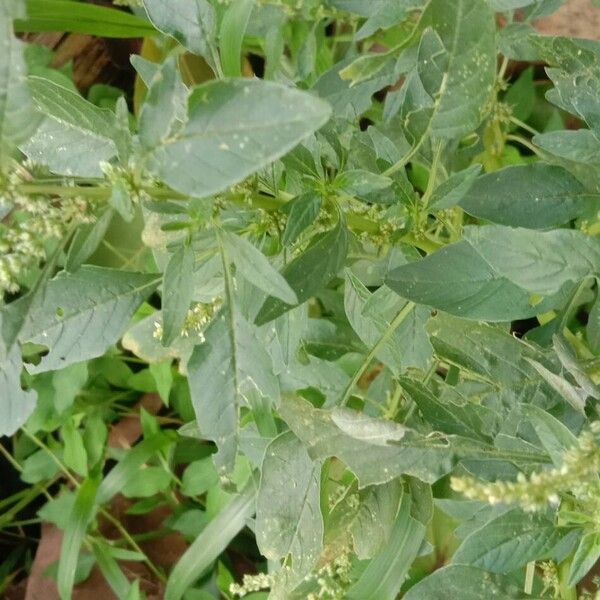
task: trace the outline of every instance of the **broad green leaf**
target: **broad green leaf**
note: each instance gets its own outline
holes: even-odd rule
[[[64,443],[63,462],[67,467],[82,477],[86,477],[88,473],[87,462],[87,455],[81,434],[75,427],[72,420],[69,420],[62,426],[61,431]]]
[[[22,367],[21,352],[19,344],[15,344],[8,350],[0,337],[0,413],[2,417],[0,421],[0,436],[13,435],[25,422],[35,408],[36,392],[23,390],[21,384],[21,375]],[[3,316],[0,312],[0,323],[1,325]]]
[[[13,154],[15,147],[27,139],[36,127],[38,121],[31,98],[26,79],[26,65],[24,55],[25,44],[13,35],[12,18],[23,15],[23,5],[19,2],[5,3],[0,12],[0,34],[4,42],[4,46],[0,63],[0,162],[4,162],[5,158]]]
[[[446,444],[426,440],[394,423],[372,419],[350,410],[344,410],[337,414],[336,420],[330,411],[315,409],[307,402],[298,398],[290,398],[282,402],[279,412],[290,428],[307,447],[310,455],[314,460],[335,456],[342,460],[359,479],[361,487],[389,482],[402,474],[410,474],[424,481],[433,482],[453,468],[454,456]],[[343,430],[336,423],[343,423]],[[393,446],[389,441],[397,441]]]
[[[538,37],[533,40],[535,47],[541,52],[541,58],[555,67],[546,70],[556,87],[548,93],[547,98],[561,108],[576,115],[585,121],[594,134],[596,138],[600,139],[600,111],[598,103],[598,96],[600,92],[600,68],[598,62],[600,55],[600,45],[597,41],[571,39],[560,37]]]
[[[359,559],[367,559],[372,558],[388,544],[394,533],[394,524],[397,519],[398,511],[402,497],[402,485],[400,480],[394,480],[383,485],[371,486],[362,490],[359,496],[359,504],[356,515],[351,524],[351,534],[356,554]]]
[[[307,192],[289,201],[283,208],[287,214],[287,221],[285,230],[282,237],[282,242],[288,246],[294,243],[303,232],[314,223],[320,211],[322,203],[321,196],[313,192]]]
[[[192,585],[218,557],[227,547],[232,539],[245,527],[246,523],[252,516],[255,509],[255,491],[252,483],[232,499],[211,521],[175,565],[168,578],[165,593],[165,600],[179,600]]]
[[[77,270],[88,259],[89,259],[99,246],[107,232],[114,215],[114,211],[107,207],[97,219],[92,223],[83,225],[78,228],[69,247],[65,267],[66,270],[72,272]]]
[[[256,503],[256,538],[261,553],[270,560],[279,560],[291,555],[293,572],[296,577],[302,577],[310,571],[319,557],[323,542],[323,520],[320,507],[320,486],[321,462],[312,460],[303,444],[293,433],[288,431],[275,438],[267,447],[261,471],[261,481]]]
[[[418,308],[405,312],[411,308],[406,301],[395,294],[387,287],[382,287],[373,294],[354,276],[348,273],[345,289],[344,302],[346,314],[352,327],[370,351],[396,374],[410,367],[426,368],[431,356],[431,347],[424,326],[431,313],[428,309]],[[396,319],[405,315],[402,323],[398,324]]]
[[[431,306],[465,318],[492,321],[506,321],[534,316],[552,307],[560,306],[567,299],[561,295],[561,289],[597,272],[600,266],[600,245],[596,240],[577,231],[561,230],[541,232],[497,226],[467,228],[463,240],[445,247],[420,261],[400,266],[389,273],[386,283],[401,296],[415,302]],[[534,293],[548,298],[548,302],[540,304],[533,301]]]
[[[428,132],[436,138],[447,139],[457,138],[472,132],[482,120],[495,80],[496,59],[494,14],[485,0],[457,0],[451,4],[445,0],[431,0],[421,18],[420,27],[426,31],[429,27],[436,33],[447,56],[443,62],[438,62],[440,47],[426,51],[419,67],[419,77],[429,98],[427,124],[423,136]]]
[[[517,507],[493,519],[466,537],[452,558],[453,564],[463,564],[478,567],[494,573],[507,573],[525,566],[528,562],[547,558],[565,533],[555,526],[554,521],[543,514],[524,512]]]
[[[247,402],[247,394],[257,392],[271,400],[279,398],[279,386],[273,372],[272,360],[258,339],[256,330],[242,315],[234,301],[231,281],[227,286],[227,303],[206,331],[204,343],[195,347],[188,364],[189,384],[201,434],[215,442],[219,450],[214,456],[215,464],[221,474],[233,471],[238,441],[240,410]]]
[[[600,353],[600,293],[595,300],[589,314],[586,330],[586,336],[591,349],[596,354]]]
[[[499,575],[491,574],[485,570],[471,566],[451,564],[435,571],[410,589],[404,597],[405,600],[440,600],[440,598],[459,598],[463,600],[481,600],[488,597],[502,598],[502,600],[540,600],[540,598],[524,593],[521,585],[517,584],[510,578]]]
[[[536,394],[542,393],[548,400],[554,399],[554,395],[527,359],[530,358],[544,364],[548,360],[542,350],[533,345],[517,339],[508,332],[498,327],[482,323],[475,323],[447,315],[439,314],[430,320],[428,329],[435,352],[441,358],[477,376],[495,387],[512,390],[524,402],[532,400]]]
[[[26,15],[15,22],[15,30],[20,33],[39,32],[66,32],[87,34],[110,38],[136,38],[153,36],[155,32],[154,28],[145,20],[127,12],[108,7],[81,2],[75,3],[71,0],[26,0],[24,3],[26,7]]]
[[[93,517],[96,507],[96,497],[99,482],[98,478],[88,478],[81,485],[77,492],[68,523],[64,533],[58,565],[57,585],[61,600],[67,600],[71,599],[77,565],[83,542],[89,525]]]
[[[271,264],[264,254],[251,243],[245,239],[232,233],[225,232],[221,234],[227,256],[231,259],[236,267],[237,272],[241,275],[250,283],[266,293],[288,304],[296,304],[298,300],[296,294],[285,279]]]
[[[547,152],[561,158],[569,161],[591,165],[598,165],[600,162],[600,141],[589,129],[580,129],[576,130],[564,130],[545,133],[534,136],[533,141],[541,148]]]
[[[556,467],[562,466],[564,455],[569,449],[577,445],[577,439],[565,425],[546,411],[535,405],[525,405],[522,409],[524,415],[531,423],[542,445],[551,457]]]
[[[58,369],[70,364],[102,355],[110,345],[116,342],[122,334],[129,320],[142,302],[157,286],[159,282],[156,275],[115,270],[97,267],[85,266],[73,273],[62,272],[49,281],[44,294],[34,302],[19,337],[22,342],[33,342],[48,347],[49,353],[43,357],[39,365],[28,367],[31,372],[40,372]]]
[[[572,175],[562,167],[541,163],[536,163],[528,165],[513,166],[478,177],[459,205],[470,215],[504,225],[534,229],[544,229],[563,224],[583,214],[590,209],[594,195],[586,192],[584,186]]]
[[[436,188],[432,195],[429,205],[430,209],[440,210],[458,205],[469,191],[475,182],[482,169],[481,165],[477,164],[471,166],[464,170],[453,174],[445,181]]]
[[[149,155],[149,169],[175,190],[197,197],[204,197],[217,193],[238,182],[282,156],[329,119],[330,109],[327,103],[307,93],[268,81],[234,79],[207,83],[194,89],[189,98],[187,123]]]
[[[444,402],[440,397],[433,393],[419,381],[406,378],[401,378],[400,384],[409,397],[413,400],[426,421],[436,430],[449,434],[453,434],[484,441],[485,439],[481,432],[483,425],[481,421],[468,406],[461,406]]]
[[[21,146],[21,150],[33,161],[45,165],[53,172],[60,175],[72,175],[86,177],[103,177],[101,162],[107,162],[117,154],[117,147],[113,139],[115,130],[114,116],[107,110],[96,107],[75,92],[49,80],[38,77],[29,77],[29,84],[36,105],[45,118],[33,137]]]
[[[216,36],[216,17],[215,10],[209,0],[144,0],[144,6],[150,19],[159,30],[166,34],[171,36],[193,53],[203,56],[214,69],[215,64],[212,52]]]
[[[163,277],[162,312],[162,323],[163,329],[162,344],[167,347],[180,335],[193,297],[193,273],[195,257],[193,248],[191,244],[183,243],[171,257],[165,269]]]
[[[219,38],[222,65],[225,76],[232,77],[241,77],[242,73],[241,65],[242,63],[242,46],[244,37],[254,4],[254,0],[235,0],[228,7],[223,16],[220,29]]]
[[[175,58],[171,57],[157,68],[148,84],[148,91],[141,109],[138,122],[139,138],[144,148],[151,149],[164,142],[172,131],[183,125],[186,119],[186,106],[188,91],[181,79]]]
[[[343,267],[348,249],[348,231],[341,217],[335,228],[328,232],[301,254],[283,268],[282,275],[296,294],[299,304],[307,301],[329,283]],[[270,297],[264,303],[256,318],[256,324],[261,325],[273,320],[294,307],[276,298]]]
[[[425,526],[410,515],[411,499],[410,494],[404,494],[401,501],[399,512],[390,535],[389,541],[379,554],[372,559],[358,580],[348,591],[346,597],[350,600],[394,600],[397,596],[404,581],[411,564],[417,556],[426,532]]]
[[[588,532],[581,539],[571,563],[568,578],[568,586],[575,586],[593,567],[597,562],[600,557],[600,533],[596,532]]]

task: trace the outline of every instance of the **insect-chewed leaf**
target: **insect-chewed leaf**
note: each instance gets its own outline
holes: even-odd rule
[[[498,226],[467,228],[463,240],[448,246],[420,261],[398,267],[389,273],[386,284],[403,297],[465,318],[492,321],[506,321],[530,317],[542,313],[549,308],[561,306],[566,300],[564,290],[600,269],[600,245],[597,240],[577,231],[561,230],[542,232]],[[546,297],[546,302],[540,303],[531,302],[534,293]]]
[[[142,302],[159,284],[160,278],[153,274],[136,273],[84,265],[74,273],[61,272],[49,282],[44,294],[34,301],[19,337],[22,342],[34,342],[48,347],[49,353],[43,357],[39,365],[29,367],[30,371],[41,372],[63,368],[72,363],[97,357],[104,353],[108,347],[119,339],[133,314]]]
[[[381,484],[392,480],[402,474],[410,474],[424,481],[433,482],[451,470],[454,462],[453,453],[447,445],[438,441],[429,443],[416,434],[390,422],[376,420],[352,411],[345,411],[336,416],[344,421],[344,430],[337,425],[331,412],[314,408],[306,401],[296,398],[289,398],[281,404],[279,411],[294,433],[305,443],[312,458],[316,460],[334,456],[341,460],[355,473],[362,487],[373,484]],[[395,439],[395,444],[390,444]]]
[[[289,430],[273,440],[267,448],[262,466],[261,482],[257,502],[256,527],[257,542],[263,555],[272,560],[277,560],[291,555],[294,574],[298,577],[306,575],[312,568],[319,557],[323,541],[323,520],[320,507],[320,480],[321,462],[311,460],[303,443]]]
[[[187,123],[161,145],[157,146],[148,158],[151,171],[175,190],[197,197],[204,197],[219,192],[236,183],[282,156],[328,120],[330,113],[329,105],[311,94],[290,88],[280,84],[259,80],[232,79],[210,82],[195,88],[191,94],[188,105],[188,118]]]

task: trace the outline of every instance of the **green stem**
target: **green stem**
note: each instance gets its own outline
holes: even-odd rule
[[[524,594],[531,595],[533,591],[534,578],[535,574],[535,568],[536,564],[535,561],[532,561],[527,564],[526,568],[526,572],[524,586]]]
[[[352,379],[346,388],[341,401],[342,406],[346,404],[352,395],[352,391],[366,371],[377,354],[383,346],[390,338],[395,331],[409,315],[415,307],[415,303],[409,301],[402,309],[390,324],[384,333],[373,347],[358,370],[357,370]]]
[[[575,587],[569,586],[567,582],[570,569],[571,565],[571,559],[567,559],[558,565],[558,574],[561,598],[563,600],[577,600],[577,592]]]

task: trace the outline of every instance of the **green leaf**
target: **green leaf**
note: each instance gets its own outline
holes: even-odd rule
[[[344,222],[340,219],[335,228],[328,232],[312,245],[303,253],[286,265],[281,273],[296,294],[299,303],[305,302],[317,293],[335,277],[344,265],[348,248],[348,232]],[[256,324],[261,325],[271,321],[294,307],[276,298],[270,297],[264,303],[256,318]]]
[[[426,421],[431,425],[434,430],[483,441],[487,438],[480,433],[484,425],[481,421],[468,406],[463,406],[447,403],[433,393],[419,381],[401,377],[400,382],[403,389],[414,402]]]
[[[457,138],[472,132],[482,120],[495,80],[496,59],[494,14],[485,0],[458,0],[450,4],[445,0],[431,0],[421,18],[420,26],[425,32],[424,36],[429,36],[431,28],[438,37],[439,43],[424,49],[418,69],[420,82],[430,101],[425,102],[426,114],[426,124],[422,136],[428,132],[436,138],[449,139]],[[440,62],[440,50],[447,52],[445,58]],[[419,103],[410,107],[411,111],[420,108]]]
[[[481,165],[475,164],[462,171],[453,174],[444,182],[437,186],[431,197],[429,204],[430,209],[441,210],[458,205],[471,188],[475,182],[482,169]]]
[[[97,541],[93,544],[92,548],[96,562],[104,578],[111,588],[114,593],[120,598],[125,597],[130,586],[129,581],[112,555],[112,546],[102,541]]]
[[[484,597],[496,597],[505,600],[540,600],[539,598],[524,593],[521,586],[515,583],[512,578],[491,574],[485,570],[470,566],[452,564],[435,571],[410,589],[404,597],[404,600],[438,600],[442,598],[461,598],[461,600],[480,600]]]
[[[411,501],[410,495],[404,494],[397,517],[390,535],[389,541],[379,554],[370,561],[367,567],[358,580],[347,592],[347,599],[352,600],[393,600],[397,597],[411,564],[417,556],[426,532],[426,527],[421,523],[413,518],[410,513]]]
[[[466,537],[452,558],[453,564],[464,564],[478,567],[494,573],[507,573],[524,566],[529,562],[548,558],[552,550],[565,534],[555,526],[554,521],[543,514],[526,513],[517,507],[493,519]]]
[[[559,295],[563,286],[576,283],[597,271],[600,265],[600,246],[596,240],[577,231],[561,230],[542,232],[498,226],[467,228],[463,240],[445,247],[420,261],[400,266],[389,273],[386,282],[398,294],[415,302],[431,306],[465,318],[492,321],[506,321],[531,317],[553,306],[559,306],[567,299]],[[548,303],[540,305],[532,300],[534,293],[548,298]]]
[[[561,467],[565,453],[571,448],[577,446],[577,439],[565,425],[546,411],[535,405],[525,405],[522,409],[524,415],[531,423],[542,445],[551,457],[556,467]]]
[[[197,460],[189,464],[186,468],[183,474],[181,492],[188,496],[198,496],[205,493],[212,487],[218,484],[219,479],[212,461],[209,457],[204,459]]]
[[[205,197],[224,190],[282,156],[328,120],[330,112],[328,104],[306,92],[302,92],[276,83],[258,80],[232,80],[209,82],[194,89],[189,100],[187,122],[162,145],[157,147],[149,156],[149,169],[175,190],[197,197]]]
[[[586,330],[586,336],[591,349],[596,354],[600,353],[600,293],[596,298],[589,314]]]
[[[251,243],[244,238],[228,232],[223,232],[221,235],[227,256],[231,259],[239,273],[250,283],[266,293],[288,304],[296,304],[298,300],[296,294],[285,279],[271,264],[264,254]]]
[[[219,452],[213,456],[220,473],[231,472],[235,461],[241,407],[247,403],[246,396],[255,391],[270,399],[276,399],[279,395],[279,387],[273,372],[272,362],[264,347],[258,340],[255,329],[246,320],[235,306],[224,308],[205,332],[205,343],[195,347],[188,364],[189,383],[194,407],[202,435],[216,442]]]
[[[0,336],[0,413],[2,417],[0,421],[0,436],[13,435],[25,422],[35,408],[36,393],[23,390],[21,384],[21,374],[22,368],[21,351],[18,344],[13,344],[9,350]],[[0,312],[0,329],[2,326],[4,315]]]
[[[37,109],[46,117],[31,139],[21,146],[21,150],[33,161],[47,166],[52,172],[62,175],[74,175],[84,177],[102,177],[103,173],[100,165],[117,155],[117,147],[113,139],[115,132],[114,116],[109,111],[96,107],[75,92],[49,80],[38,77],[29,77],[29,84]]]
[[[63,461],[66,466],[82,477],[86,477],[88,472],[87,463],[87,455],[82,436],[79,431],[75,428],[72,420],[69,420],[62,426],[61,431],[64,443]]]
[[[193,247],[189,244],[183,243],[171,257],[165,269],[163,277],[162,312],[162,323],[163,329],[162,342],[163,346],[169,346],[181,333],[194,293],[193,282],[193,274],[195,259]]]
[[[69,247],[65,268],[68,271],[72,272],[77,270],[87,260],[92,256],[102,241],[107,232],[114,215],[114,212],[108,207],[97,217],[93,223],[85,224],[78,228]]]
[[[58,567],[57,583],[59,594],[62,600],[70,600],[72,592],[77,565],[85,535],[96,509],[96,497],[99,482],[98,478],[88,478],[81,485],[77,492],[61,546],[60,556]]]
[[[322,203],[321,195],[311,192],[306,192],[288,202],[283,209],[287,214],[287,221],[285,230],[282,237],[282,241],[284,245],[289,246],[293,244],[305,230],[313,224],[317,217],[320,211]]]
[[[517,339],[507,331],[499,327],[481,323],[475,323],[447,315],[439,314],[428,323],[428,330],[437,356],[466,371],[472,373],[497,388],[511,390],[524,402],[530,401],[540,392],[549,401],[555,402],[554,395],[527,359],[533,359],[541,363],[546,363],[548,359],[542,350],[533,345]]]
[[[49,353],[43,357],[39,365],[28,367],[31,372],[40,372],[58,369],[70,364],[102,355],[108,347],[119,339],[131,317],[145,298],[157,287],[159,281],[155,275],[86,266],[73,273],[62,272],[49,281],[43,296],[34,302],[20,335],[20,341],[37,343],[48,347]]]
[[[399,532],[394,528],[402,495],[402,485],[400,480],[394,480],[386,484],[368,487],[361,491],[359,498],[360,502],[356,515],[351,524],[351,535],[353,540],[354,548],[358,558],[362,560],[372,558],[386,547],[386,553],[390,550],[387,546],[394,534]]]
[[[157,28],[164,33],[171,36],[193,53],[203,56],[214,69],[214,62],[211,50],[214,44],[216,36],[216,15],[212,4],[207,0],[144,0],[144,5],[150,19]]]
[[[600,142],[593,132],[587,129],[579,129],[577,130],[563,130],[550,132],[534,136],[533,140],[535,144],[544,150],[556,156],[569,161],[591,165],[598,165],[600,162]]]
[[[164,433],[159,433],[144,440],[128,451],[124,457],[106,476],[103,480],[98,490],[97,500],[98,504],[105,504],[111,500],[116,494],[120,493],[129,480],[135,479],[139,476],[140,468],[152,457],[158,452],[162,451],[165,447],[172,443],[172,438]]]
[[[171,57],[157,67],[148,84],[148,91],[141,109],[138,122],[139,139],[143,147],[150,150],[166,141],[171,131],[181,126],[187,118],[186,107],[188,91],[182,81],[175,58]],[[134,61],[132,56],[132,62],[140,64],[139,60]]]
[[[572,560],[568,577],[568,586],[575,586],[593,567],[597,562],[600,557],[600,532],[589,532],[582,537]]]
[[[38,121],[31,98],[26,79],[26,65],[24,55],[25,44],[13,35],[12,17],[23,15],[23,7],[21,3],[15,2],[6,5],[0,12],[0,34],[5,44],[0,61],[0,162],[4,162],[5,158],[13,154],[16,146],[25,141],[35,129]]]
[[[342,460],[359,479],[361,487],[388,482],[402,474],[410,474],[424,481],[433,482],[452,469],[454,457],[446,444],[426,441],[416,434],[393,422],[369,418],[365,415],[346,409],[338,409],[333,412],[313,408],[309,403],[298,398],[290,398],[283,401],[278,411],[295,434],[307,446],[309,454],[314,460],[335,456]]]
[[[224,14],[222,19],[219,37],[222,65],[225,76],[232,77],[241,77],[242,73],[241,65],[242,63],[242,46],[244,37],[253,8],[254,4],[254,0],[236,0],[230,4]]]
[[[477,178],[459,205],[470,215],[504,225],[534,229],[544,229],[563,224],[585,213],[590,207],[595,195],[586,192],[584,186],[572,175],[562,167],[541,163],[513,166]]]
[[[270,560],[277,560],[291,556],[293,573],[297,577],[302,577],[309,573],[319,557],[323,541],[323,520],[320,508],[320,481],[321,463],[310,458],[304,445],[293,433],[288,431],[275,438],[267,447],[261,471],[261,481],[256,504],[256,538],[261,553]]]
[[[255,496],[255,490],[251,482],[242,492],[234,497],[211,521],[179,560],[169,575],[165,592],[165,600],[179,600],[187,590],[218,557],[227,547],[232,539],[242,530],[254,512]]]
[[[71,0],[26,0],[26,15],[15,21],[15,31],[20,33],[39,32],[66,32],[87,34],[110,38],[135,38],[153,36],[155,32],[154,28],[146,21],[132,14],[117,9],[80,2],[75,3]]]

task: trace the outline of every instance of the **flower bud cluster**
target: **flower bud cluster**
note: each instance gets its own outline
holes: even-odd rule
[[[234,596],[243,597],[250,593],[257,592],[270,588],[272,586],[274,579],[273,575],[263,573],[259,573],[255,575],[244,574],[242,584],[232,583],[229,588],[229,593]]]
[[[469,499],[483,500],[491,504],[508,503],[517,503],[526,511],[540,510],[549,505],[559,506],[560,494],[569,493],[589,510],[596,514],[600,513],[600,485],[598,477],[600,470],[600,420],[591,424],[590,430],[582,433],[578,439],[578,444],[564,452],[561,467],[533,473],[528,476],[520,472],[516,481],[483,482],[471,477],[453,477],[451,483],[454,490],[462,493]]]
[[[0,201],[0,207],[4,207],[10,215],[10,220],[0,231],[0,298],[6,293],[15,293],[19,291],[21,278],[30,270],[38,265],[46,259],[46,249],[48,242],[61,240],[73,226],[93,222],[93,216],[85,199],[78,197],[49,200],[43,197],[29,197],[18,193],[15,181],[10,177],[4,184]]]
[[[188,310],[185,320],[180,333],[181,337],[188,337],[191,335],[197,335],[200,339],[200,343],[204,342],[203,330],[210,322],[221,307],[223,300],[218,297],[213,299],[211,303],[195,303],[193,307]],[[161,341],[163,334],[163,329],[162,324],[156,321],[154,327],[153,337]]]

